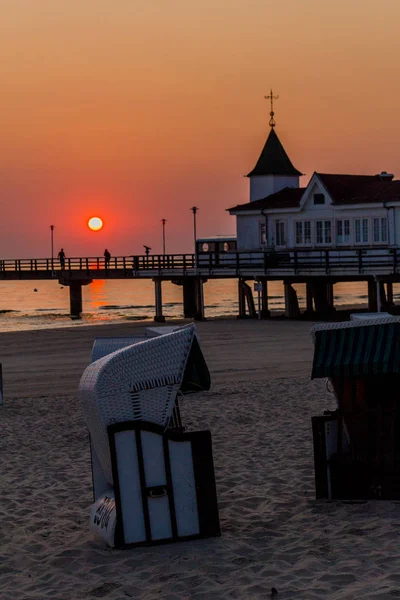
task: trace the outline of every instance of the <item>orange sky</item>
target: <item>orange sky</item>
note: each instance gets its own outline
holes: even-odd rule
[[[161,218],[166,218],[167,252],[192,251],[192,205],[198,205],[198,235],[235,232],[234,218],[225,213],[225,208],[248,200],[248,181],[242,176],[254,166],[268,132],[268,106],[263,97],[271,87],[280,97],[276,104],[276,130],[295,166],[305,174],[304,184],[315,170],[325,172],[376,173],[386,169],[400,178],[400,66],[400,0],[228,0],[90,0],[1,0],[0,41],[1,58],[0,132],[0,181],[2,216],[0,223],[0,258],[50,255],[50,224],[55,224],[55,247],[63,246],[68,256],[101,255],[106,245],[114,255],[141,253],[145,243],[160,253],[162,248]],[[101,233],[89,233],[84,221],[95,213],[104,218],[105,226]]]

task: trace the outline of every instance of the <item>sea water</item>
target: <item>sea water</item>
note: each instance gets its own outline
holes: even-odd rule
[[[0,331],[9,331],[77,326],[135,320],[152,321],[155,313],[155,303],[154,284],[151,280],[138,280],[93,280],[92,284],[83,287],[83,312],[81,320],[71,320],[69,313],[69,288],[61,285],[56,281],[0,281]],[[208,280],[204,285],[205,316],[210,318],[225,317],[235,317],[238,313],[238,288],[236,279]],[[351,283],[339,283],[334,286],[335,307],[339,308],[350,305],[367,306],[367,285],[364,281]],[[162,283],[163,313],[168,320],[183,318],[182,287],[166,281]],[[284,290],[282,281],[268,282],[269,307],[273,315],[284,311]],[[297,291],[301,311],[305,308],[305,284],[297,284],[293,286]],[[394,301],[400,301],[400,284],[394,287]],[[257,292],[254,292],[255,305],[257,309]]]

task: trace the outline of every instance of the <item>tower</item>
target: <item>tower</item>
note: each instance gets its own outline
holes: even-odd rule
[[[286,187],[299,188],[299,178],[302,174],[293,165],[285,151],[275,131],[275,123],[273,105],[273,100],[278,98],[278,96],[273,96],[272,89],[270,95],[264,97],[271,102],[270,120],[269,123],[271,129],[269,135],[259,158],[253,170],[246,175],[250,180],[250,202],[266,197]]]

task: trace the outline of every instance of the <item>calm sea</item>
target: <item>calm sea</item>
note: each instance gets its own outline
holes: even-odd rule
[[[72,321],[69,316],[69,289],[60,285],[57,281],[40,281],[0,282],[0,331],[12,331],[111,323],[126,320],[152,320],[154,315],[154,283],[146,280],[94,280],[92,284],[83,288],[83,311],[82,320]],[[238,312],[237,287],[237,280],[210,280],[204,285],[205,311],[207,317],[221,317],[236,316]],[[335,285],[335,306],[366,304],[367,298],[367,287],[365,283],[341,283]],[[166,281],[163,285],[163,303],[165,316],[170,319],[183,317],[182,288]],[[269,308],[278,315],[284,309],[283,286],[282,282],[269,282]],[[305,286],[300,284],[296,287],[301,308],[305,308]],[[394,287],[394,299],[400,301],[400,284]],[[255,299],[257,306],[257,293]]]

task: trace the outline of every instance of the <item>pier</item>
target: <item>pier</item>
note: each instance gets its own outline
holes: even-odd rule
[[[333,287],[335,283],[362,281],[368,283],[368,305],[371,312],[393,309],[393,283],[400,282],[400,249],[394,248],[371,249],[278,251],[181,254],[118,257],[114,257],[106,264],[103,257],[67,258],[63,269],[57,260],[48,258],[10,259],[0,260],[0,280],[55,280],[70,289],[70,315],[78,318],[82,310],[82,286],[91,284],[94,279],[152,279],[155,287],[155,321],[163,323],[162,282],[169,281],[182,287],[184,316],[200,320],[205,317],[203,287],[207,280],[233,278],[238,280],[239,318],[268,318],[270,314],[268,303],[268,281],[279,280],[284,281],[285,313],[288,318],[297,318],[300,314],[297,297],[293,284],[301,283],[306,285],[307,315],[319,314],[326,317],[335,310]],[[256,310],[251,283],[259,283],[260,311]]]

